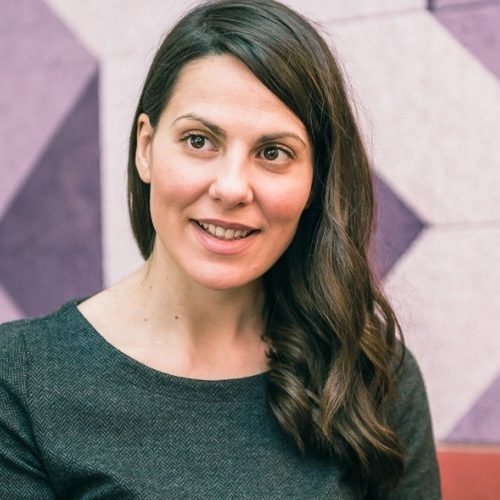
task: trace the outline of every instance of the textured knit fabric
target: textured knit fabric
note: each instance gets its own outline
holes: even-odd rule
[[[361,499],[356,487],[342,483],[337,468],[315,459],[302,457],[282,431],[268,408],[265,396],[267,374],[219,381],[194,380],[162,373],[137,362],[112,346],[93,328],[76,307],[78,301],[72,301],[55,313],[40,319],[11,322],[0,327],[0,499],[7,499],[218,499]],[[400,489],[393,499],[440,499],[439,484],[434,445],[424,385],[415,360],[408,353],[399,382],[401,396],[391,416],[408,450],[407,471]]]

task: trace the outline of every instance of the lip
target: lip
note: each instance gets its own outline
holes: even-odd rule
[[[246,250],[254,242],[256,237],[259,233],[259,231],[255,231],[244,238],[232,240],[225,240],[214,237],[201,228],[196,220],[192,219],[191,224],[194,233],[198,241],[205,250],[212,254],[227,255],[233,255],[238,254]],[[215,222],[211,219],[212,222],[205,222],[206,219],[200,222],[217,225],[222,221]],[[251,229],[246,226],[240,226],[235,228],[236,229]],[[224,226],[223,227],[233,228],[233,226]]]
[[[190,219],[195,222],[200,222],[206,224],[211,224],[215,226],[219,226],[225,229],[244,230],[253,231],[257,231],[257,228],[245,225],[240,223],[222,220],[216,219]]]

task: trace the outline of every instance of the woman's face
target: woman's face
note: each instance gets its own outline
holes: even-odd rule
[[[136,162],[140,178],[151,185],[151,216],[157,235],[153,252],[173,271],[179,272],[182,279],[190,280],[210,289],[230,289],[250,284],[263,275],[285,251],[295,234],[299,219],[309,199],[313,174],[312,150],[304,124],[235,57],[224,55],[198,59],[185,66],[181,72],[173,93],[153,132],[146,114],[139,117]]]

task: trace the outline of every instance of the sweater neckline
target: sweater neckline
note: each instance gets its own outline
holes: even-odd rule
[[[197,379],[179,376],[160,371],[146,365],[120,350],[105,339],[78,309],[77,305],[84,301],[87,297],[74,299],[64,304],[58,313],[67,317],[71,323],[76,326],[79,334],[84,334],[98,355],[104,358],[107,368],[127,379],[135,385],[143,385],[149,390],[163,393],[167,392],[170,397],[177,399],[191,400],[195,399],[199,402],[236,402],[262,400],[266,390],[269,371],[264,372],[254,375],[236,378],[213,380]]]

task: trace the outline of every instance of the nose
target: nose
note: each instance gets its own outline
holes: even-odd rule
[[[213,200],[222,204],[227,208],[232,208],[249,204],[253,199],[253,190],[249,179],[250,169],[250,163],[241,155],[233,155],[221,158],[220,159],[217,166],[214,171],[214,177],[209,188],[209,195]]]

